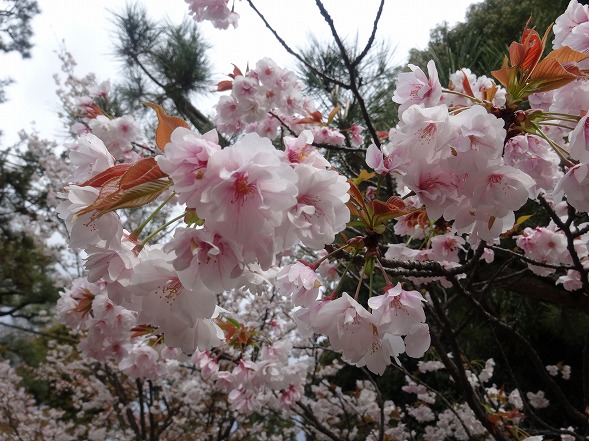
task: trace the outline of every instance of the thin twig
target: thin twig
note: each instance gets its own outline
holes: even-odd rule
[[[567,239],[567,247],[575,268],[575,270],[579,272],[582,286],[585,295],[589,295],[589,281],[588,274],[589,270],[583,266],[576,249],[574,243],[576,235],[571,232],[570,225],[574,216],[574,210],[569,204],[569,219],[566,224],[561,221],[544,197],[540,194],[537,198],[542,206],[549,215],[552,220],[561,230],[565,235]]]
[[[372,26],[372,32],[366,45],[360,55],[352,62],[352,66],[355,67],[359,65],[364,58],[368,53],[374,42],[378,24],[382,14],[385,0],[381,0],[378,11]]]
[[[527,355],[528,359],[538,375],[547,387],[548,390],[557,400],[566,414],[577,423],[585,427],[589,426],[589,420],[587,416],[578,410],[571,404],[562,390],[546,371],[543,363],[537,353],[524,336],[492,314],[468,291],[461,284],[455,277],[451,277],[450,280],[455,288],[481,312],[491,325],[505,332],[516,338],[522,349]]]
[[[346,49],[335,27],[333,20],[321,1],[322,0],[316,0],[316,4],[319,9],[321,14],[330,28],[331,32],[340,51],[341,56],[350,78],[350,88],[359,105],[365,123],[374,143],[379,148],[381,144],[376,131],[373,125],[364,99],[358,88],[356,80],[355,66],[353,66]]]
[[[264,15],[258,10],[251,0],[246,0],[249,5],[263,22],[270,31],[287,52],[293,56],[302,63],[309,69],[314,73],[322,78],[326,81],[332,82],[337,85],[345,89],[351,89],[351,86],[347,84],[336,79],[330,77],[323,72],[319,70],[304,59],[301,55],[297,53],[282,39],[274,28],[270,24],[266,19]]]
[[[577,267],[571,265],[557,264],[551,264],[535,260],[513,251],[499,247],[499,246],[490,245],[486,247],[494,251],[509,255],[530,264],[537,266],[555,269],[577,270]]]
[[[0,322],[0,325],[10,328],[16,329],[43,337],[48,338],[59,341],[62,341],[67,343],[78,344],[79,342],[78,340],[71,338],[58,336],[58,335],[51,334],[22,327],[17,325],[9,324],[4,322]]]

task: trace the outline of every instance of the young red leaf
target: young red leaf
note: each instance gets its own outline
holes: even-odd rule
[[[473,97],[475,96],[469,83],[467,74],[464,71],[463,74],[462,85],[465,92],[465,93],[471,97]]]
[[[110,206],[101,211],[102,214],[119,209],[126,208],[136,208],[150,203],[156,199],[161,193],[171,186],[171,181],[167,180],[156,180],[154,181],[146,182],[132,188],[122,191],[118,196],[117,200],[112,202]]]
[[[103,186],[107,182],[111,180],[116,177],[123,175],[131,166],[131,164],[118,164],[113,166],[79,185],[83,187],[88,186],[98,188]]]
[[[408,210],[399,207],[395,204],[391,204],[377,200],[374,200],[369,204],[373,215],[373,227],[383,223],[387,220],[401,216],[407,214]]]
[[[241,70],[234,64],[233,63],[234,68],[233,73],[228,75],[229,76],[234,79],[238,76],[243,76],[243,74]],[[246,71],[248,70],[250,69],[246,69]]]
[[[161,171],[154,157],[146,158],[140,160],[131,166],[127,172],[122,177],[120,184],[120,188],[124,190],[141,184],[147,182],[167,177],[168,175]]]
[[[525,38],[525,54],[521,63],[521,70],[524,75],[531,73],[533,71],[541,57],[544,47],[540,38],[539,34],[535,31],[531,30]]]
[[[233,85],[233,81],[229,80],[224,80],[217,83],[217,89],[216,89],[213,91],[220,92],[226,91],[228,90],[232,90]]]

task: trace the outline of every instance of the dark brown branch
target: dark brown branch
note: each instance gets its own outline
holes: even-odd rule
[[[350,81],[350,88],[359,105],[365,123],[374,143],[379,148],[381,144],[376,131],[373,125],[364,99],[358,88],[356,77],[355,68],[352,64],[346,49],[335,27],[333,20],[321,1],[322,0],[316,0],[316,4],[319,9],[321,14],[327,23],[335,40],[349,75]]]
[[[334,441],[341,441],[340,437],[339,437],[325,427],[321,423],[314,414],[312,410],[306,405],[300,402],[297,402],[297,406],[302,409],[302,413],[298,412],[297,413],[311,423],[314,428],[325,435],[329,438]]]
[[[126,408],[126,414],[129,425],[135,434],[137,439],[141,439],[140,437],[141,433],[138,425],[132,410],[128,405],[128,400],[124,390],[119,380],[116,375],[108,366],[109,365],[104,365],[104,369],[111,383],[115,389],[115,391],[120,403]]]
[[[443,327],[444,335],[448,336],[452,351],[454,363],[446,355],[439,339],[436,343],[439,354],[455,380],[461,387],[465,400],[473,411],[477,419],[494,438],[499,441],[507,441],[504,437],[491,422],[485,409],[480,400],[477,396],[474,389],[467,378],[465,369],[461,362],[462,358],[462,352],[455,337],[454,331],[450,322],[438,299],[435,295],[431,295],[433,307],[429,308],[439,319]],[[432,342],[434,340],[432,335]]]
[[[479,310],[494,328],[508,334],[511,338],[515,337],[537,374],[546,386],[549,393],[554,396],[559,403],[563,411],[578,424],[584,427],[589,426],[589,417],[578,410],[572,405],[558,385],[550,376],[547,372],[542,361],[535,350],[530,344],[524,336],[486,310],[486,308],[468,291],[461,284],[457,278],[453,277],[450,280],[455,288]]]
[[[527,270],[523,273],[519,270],[514,270],[508,267],[504,269],[501,277],[497,277],[493,284],[493,288],[502,288],[507,290],[512,293],[530,298],[539,301],[551,303],[559,306],[589,313],[589,297],[581,295],[576,295],[555,284],[554,280],[534,275],[534,274]],[[489,271],[494,265],[486,266],[477,273],[478,277],[482,278],[481,282],[486,282],[486,278]],[[509,279],[518,276],[517,281],[509,281]]]
[[[199,132],[204,133],[214,128],[214,124],[201,112],[193,106],[191,102],[181,93],[169,85],[165,85],[152,75],[150,71],[145,67],[136,54],[132,54],[132,59],[147,76],[155,84],[166,93],[167,97],[173,101],[176,109],[196,127]],[[219,135],[219,142],[221,146],[226,146],[230,143],[223,136]]]
[[[381,0],[377,14],[373,23],[372,30],[371,34],[367,43],[360,55],[358,55],[356,59],[352,62],[352,66],[354,67],[358,66],[368,53],[374,42],[378,24],[382,15],[384,4],[384,0]]]
[[[589,283],[588,274],[589,270],[584,267],[575,248],[574,240],[576,235],[571,232],[570,225],[572,222],[575,213],[573,208],[569,204],[569,216],[566,224],[562,222],[546,200],[543,195],[539,195],[537,198],[542,206],[549,215],[552,220],[561,230],[567,239],[567,247],[575,268],[579,272],[584,295],[589,295]]]
[[[566,270],[571,269],[575,270],[578,269],[574,266],[562,264],[557,265],[538,261],[527,257],[523,255],[513,251],[496,246],[491,245],[486,248],[492,249],[494,251],[518,258],[520,260],[533,265],[543,267],[555,269],[559,270]]]
[[[403,275],[417,277],[449,277],[465,273],[473,268],[479,261],[484,251],[486,245],[485,242],[481,242],[472,256],[462,265],[458,267],[448,269],[444,267],[439,263],[435,261],[407,261],[391,260],[380,258],[381,262],[387,271],[394,275]],[[395,267],[400,267],[407,271],[395,269]]]
[[[589,406],[589,333],[586,337],[585,344],[583,350],[583,378],[582,376],[583,394],[584,402],[585,406]]]
[[[250,6],[274,36],[287,52],[293,56],[302,63],[309,69],[314,73],[319,76],[326,81],[331,82],[345,89],[351,89],[351,86],[336,79],[330,77],[305,60],[302,56],[297,53],[280,37],[276,31],[270,24],[266,19],[262,13],[257,9],[251,0],[246,0]]]
[[[138,377],[136,380],[136,384],[139,400],[140,419],[141,437],[142,441],[146,439],[146,428],[144,403],[143,390],[143,385],[140,379]]]

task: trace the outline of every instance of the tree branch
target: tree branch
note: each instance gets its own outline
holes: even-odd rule
[[[589,426],[589,417],[578,410],[572,405],[558,385],[550,376],[547,372],[542,361],[534,349],[527,340],[517,331],[487,311],[485,307],[468,291],[461,284],[457,278],[453,277],[450,280],[455,288],[479,310],[489,322],[493,326],[499,330],[508,333],[510,337],[515,337],[520,344],[522,349],[526,354],[530,362],[537,374],[546,386],[548,390],[557,400],[566,414],[578,424],[584,427]]]
[[[274,36],[287,52],[293,56],[302,63],[309,69],[314,73],[322,78],[326,81],[332,82],[337,85],[345,89],[351,89],[351,86],[336,79],[330,77],[323,72],[319,70],[308,62],[299,54],[294,51],[278,34],[266,19],[262,13],[257,9],[251,0],[246,0],[250,6]]]
[[[316,4],[329,27],[337,45],[349,75],[350,81],[350,88],[359,105],[365,123],[374,143],[379,148],[381,144],[369,114],[363,97],[358,88],[356,77],[355,69],[349,57],[345,47],[337,32],[333,21],[331,17],[321,1],[322,0],[316,0]]]
[[[355,60],[352,62],[352,66],[354,67],[358,66],[368,53],[374,42],[378,24],[382,14],[385,0],[381,0],[377,14],[373,23],[372,30],[371,34],[367,43],[361,54],[357,56]]]

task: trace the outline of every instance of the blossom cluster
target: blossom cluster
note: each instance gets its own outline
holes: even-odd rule
[[[344,158],[328,160],[324,152],[345,145],[350,151],[364,143],[360,124],[343,131],[335,129],[336,107],[325,123],[293,74],[266,57],[244,74],[236,68],[230,80],[218,84],[218,91],[231,91],[219,99],[214,120],[219,132],[237,137],[229,146],[221,147],[216,129],[201,135],[151,102],[158,115],[155,155],[147,157],[132,149],[139,131],[130,117],[108,118],[94,101],[108,99],[108,86],[103,84],[78,103],[85,119],[69,155],[74,168],[58,211],[69,232],[71,246],[84,252],[86,276],[63,293],[57,308],[63,322],[84,332],[80,348],[87,357],[114,362],[132,378],[159,378],[178,362],[188,360],[244,415],[299,406],[300,415],[311,411],[327,420],[336,413],[334,396],[341,398],[343,411],[356,403],[342,391],[318,381],[309,387],[317,400],[304,397],[308,362],[294,357],[292,328],[276,319],[276,307],[296,324],[300,335],[313,352],[328,341],[344,362],[380,375],[403,355],[421,359],[431,345],[430,326],[426,321],[426,305],[437,304],[440,290],[458,287],[472,265],[494,262],[496,250],[524,260],[534,275],[551,278],[571,291],[588,286],[587,226],[574,217],[589,210],[589,85],[581,64],[589,57],[563,44],[577,44],[589,13],[574,0],[559,21],[554,46],[556,52],[540,61],[544,40],[527,28],[521,43],[515,42],[501,69],[493,72],[494,80],[462,69],[452,74],[448,89],[441,86],[434,62],[427,63],[427,74],[416,65],[399,75],[392,100],[400,105],[398,125],[375,136],[364,157],[373,174],[364,170],[348,180],[336,168],[351,168]],[[443,411],[434,393],[408,376],[403,390],[418,397],[402,410],[403,418],[423,425],[422,439],[464,439],[489,433],[488,420],[500,428],[520,424],[525,403],[539,410],[551,404],[543,391],[511,391],[490,383],[496,363],[490,358],[477,370],[456,351],[452,375],[480,397],[488,419],[480,417],[481,410],[463,402]],[[224,1],[188,1],[196,20],[211,20],[218,27],[235,26],[237,17]],[[552,218],[547,226],[523,224],[531,217],[517,213],[536,199]],[[160,205],[134,230],[122,210],[146,207],[150,202]],[[357,400],[368,416],[395,406],[392,402],[375,407],[372,390]],[[415,435],[399,423],[385,434],[402,440]],[[421,375],[442,369],[438,361],[418,364]],[[154,227],[156,215],[172,207],[167,220]],[[503,240],[515,240],[515,251],[499,247]],[[353,295],[344,285],[353,278],[357,284]],[[523,101],[529,100],[531,110],[521,110]],[[381,134],[388,133],[388,141],[380,145]],[[471,304],[485,310],[472,295]]]
[[[230,26],[237,27],[239,16],[233,9],[229,9],[228,4],[229,0],[185,0],[189,5],[190,11],[196,21],[201,22],[205,20],[210,21],[216,29],[226,29]]]
[[[104,81],[97,85],[88,87],[88,94],[75,98],[75,110],[78,115],[79,120],[71,126],[70,130],[74,135],[93,134],[100,139],[116,161],[132,162],[140,158],[133,149],[133,143],[140,140],[140,129],[138,123],[129,115],[113,118],[104,114],[103,106],[108,103],[111,86],[109,81]],[[81,151],[78,157],[90,154],[85,146],[80,146],[75,143],[68,146],[72,152]],[[81,177],[74,175],[75,180]],[[72,156],[72,162],[76,165]]]
[[[520,169],[506,163],[503,152],[506,133],[503,120],[489,113],[483,105],[475,104],[465,108],[456,104],[441,103],[441,89],[433,63],[429,63],[431,85],[420,78],[426,75],[418,68],[400,78],[395,98],[400,105],[400,121],[389,143],[378,149],[374,144],[369,147],[366,160],[368,165],[379,173],[393,173],[397,175],[397,186],[401,191],[405,187],[416,195],[432,221],[442,217],[447,221],[453,221],[453,230],[457,235],[468,234],[470,242],[476,243],[480,240],[492,242],[501,234],[512,228],[515,222],[514,214],[533,194],[535,181]]]
[[[213,122],[220,132],[229,135],[245,133],[256,133],[262,137],[274,139],[286,128],[292,133],[299,135],[305,130],[311,131],[315,143],[339,146],[346,144],[346,131],[351,146],[360,147],[363,142],[363,126],[353,125],[344,131],[322,121],[322,116],[313,100],[302,93],[303,85],[293,72],[279,66],[270,58],[263,58],[257,62],[254,69],[249,70],[244,74],[237,68],[229,75],[232,79],[218,82],[218,91],[231,90],[230,94],[221,96],[215,107],[216,113]]]
[[[309,110],[310,103],[304,99],[301,91],[302,85],[292,71],[280,67],[272,60],[267,58],[258,61],[254,69],[248,71],[244,74],[238,69],[231,75],[232,79],[219,83],[219,91],[230,87],[231,93],[221,97],[216,107],[215,125],[223,133],[233,135],[242,131],[253,132],[269,138],[275,138],[278,134],[281,125],[280,116],[291,118],[295,115],[306,115]]]

